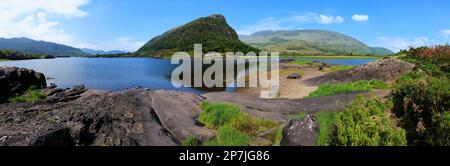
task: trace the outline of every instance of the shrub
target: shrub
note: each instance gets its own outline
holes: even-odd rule
[[[450,145],[450,120],[449,115],[450,107],[450,82],[449,78],[450,64],[450,45],[438,45],[433,47],[428,47],[412,48],[408,51],[403,52],[407,55],[401,59],[415,64],[416,68],[413,72],[404,76],[394,84],[394,99],[396,114],[401,117],[401,121],[407,132],[408,143],[414,145]]]
[[[392,104],[383,103],[379,98],[366,99],[360,95],[345,111],[337,114],[335,120],[335,129],[333,139],[333,144],[340,146],[393,146],[406,145],[406,139],[405,130],[395,127],[387,115],[385,111],[390,109]]]
[[[328,96],[332,95],[341,94],[352,92],[365,91],[370,91],[374,89],[386,89],[390,86],[389,85],[382,81],[378,80],[373,80],[367,81],[369,80],[365,80],[363,81],[355,82],[340,84],[327,84],[319,86],[319,88],[315,91],[309,94],[308,98],[317,97]]]
[[[403,77],[396,83],[394,87],[396,110],[397,115],[401,117],[405,128],[408,132],[408,139],[410,144],[419,145],[450,145],[450,128],[448,115],[450,106],[450,80],[445,76],[433,77],[423,72],[417,71]]]

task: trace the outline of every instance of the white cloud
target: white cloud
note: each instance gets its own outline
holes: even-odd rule
[[[369,16],[368,15],[364,15],[356,14],[352,16],[352,19],[355,21],[359,22],[368,21],[369,20]]]
[[[0,37],[26,37],[54,42],[69,44],[74,41],[74,36],[66,33],[63,29],[58,28],[61,23],[60,19],[66,19],[76,17],[85,17],[88,13],[80,9],[80,7],[88,3],[88,0],[0,0]]]
[[[332,15],[326,16],[328,15],[320,15],[316,17],[317,22],[323,24],[328,24],[339,23],[344,22],[344,18],[340,16],[336,16],[336,17]]]
[[[62,21],[77,18],[82,18],[88,16],[88,12],[81,9],[83,6],[88,4],[90,0],[0,0],[0,37],[4,37],[8,38],[15,37],[27,37],[37,40],[41,40],[59,43],[81,48],[89,48],[109,51],[110,50],[117,50],[134,51],[144,44],[143,42],[135,41],[129,38],[119,38],[102,42],[82,42],[77,36],[68,33],[61,28]]]
[[[446,36],[450,36],[450,29],[444,29],[440,31],[441,35]]]
[[[428,46],[433,45],[434,41],[426,37],[405,38],[398,37],[381,37],[379,38],[380,42],[378,45],[391,49],[393,51],[399,51],[403,49],[408,49],[409,47],[413,47]]]
[[[251,25],[246,26],[236,31],[240,34],[245,35],[249,35],[254,33],[255,32],[266,30],[278,30],[295,29],[299,29],[298,27],[303,24],[306,23],[318,23],[325,24],[340,23],[344,21],[344,18],[337,16],[335,17],[331,15],[329,16],[313,13],[305,13],[307,14],[299,15],[295,15],[287,17],[278,18],[274,17],[270,17],[262,19],[258,23]]]

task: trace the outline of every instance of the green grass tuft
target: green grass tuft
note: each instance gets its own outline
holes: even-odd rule
[[[241,132],[233,127],[229,125],[227,125],[220,127],[217,131],[217,133],[216,138],[212,140],[207,141],[202,145],[209,146],[246,146],[250,145],[251,137]]]
[[[9,99],[10,102],[15,103],[20,103],[24,102],[29,103],[35,103],[39,101],[44,98],[45,98],[45,94],[41,91],[43,90],[38,89],[34,86],[31,86],[25,93],[19,96],[16,96]]]
[[[255,118],[246,113],[240,111],[238,107],[234,105],[225,103],[209,103],[205,102],[200,104],[200,106],[203,110],[199,117],[199,121],[209,128],[218,130],[215,138],[204,143],[202,145],[211,146],[247,146],[252,143],[257,144],[261,144],[266,145],[266,143],[258,142],[252,142],[258,137],[262,137],[270,142],[270,146],[276,141],[277,137],[276,129],[279,128],[280,124],[269,120]],[[263,135],[259,135],[260,133],[266,131],[270,131]]]
[[[232,119],[240,115],[241,113],[239,108],[231,104],[223,103],[219,103],[211,104],[206,102],[202,102],[200,106],[201,107],[203,111],[200,115],[199,117],[199,121],[209,128],[218,129],[219,127],[229,123]]]
[[[366,91],[370,91],[374,89],[385,89],[389,88],[389,85],[382,81],[378,80],[371,80],[369,81],[365,80],[363,81],[355,82],[340,84],[327,84],[319,86],[319,88],[315,91],[310,93],[308,97],[310,98],[328,96],[347,93],[352,92]]]
[[[319,124],[319,133],[318,133],[316,145],[319,146],[330,146],[332,142],[332,134],[334,119],[334,117],[336,113],[332,112],[318,112],[316,115],[317,120]]]
[[[200,145],[200,143],[195,136],[190,136],[180,144],[182,144],[182,146],[196,146]]]

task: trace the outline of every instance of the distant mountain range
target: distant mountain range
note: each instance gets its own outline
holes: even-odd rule
[[[81,49],[65,45],[49,42],[43,41],[39,41],[27,38],[21,37],[23,38],[10,38],[8,39],[4,38],[0,38],[0,50],[9,50],[20,51],[25,53],[38,54],[48,55],[56,57],[80,57],[97,55],[114,54],[124,54],[129,52],[117,50],[109,51],[96,50],[87,48]]]
[[[81,49],[81,50],[92,55],[102,55],[117,54],[124,54],[129,52],[126,51],[114,50],[110,51],[96,50],[92,49],[85,48]]]
[[[88,56],[91,55],[85,52],[84,52],[80,49],[65,45],[50,42],[42,41],[38,41],[27,38],[12,38],[8,39],[4,38],[0,38],[0,50],[12,50],[19,51],[27,53],[40,54],[50,55],[56,57],[82,56]]]
[[[218,14],[200,18],[184,25],[170,30],[159,36],[152,39],[135,53],[136,56],[142,56],[165,57],[170,56],[174,53],[179,51],[192,52],[194,49],[194,44],[200,43],[203,44],[203,52],[205,53],[213,51],[221,53],[228,52],[242,52],[246,53],[251,51],[255,52],[259,52],[259,49],[253,47],[246,44],[239,40],[238,35],[235,30],[228,25],[224,16]]]
[[[276,31],[269,30],[257,32],[251,35],[240,35],[240,39],[246,43],[265,51],[275,51],[284,54],[294,54],[317,55],[342,54],[360,54],[383,55],[394,54],[391,50],[385,48],[375,47],[371,47],[358,40],[343,34],[331,31],[321,30],[284,30]]]

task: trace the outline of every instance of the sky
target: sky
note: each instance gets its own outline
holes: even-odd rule
[[[418,46],[450,43],[450,0],[435,0],[431,1],[419,0],[259,0],[97,0],[0,0],[0,37],[26,37],[34,39],[60,43],[80,48],[88,48],[104,50],[116,50],[135,51],[153,37],[159,35],[172,28],[186,23],[195,19],[213,14],[221,14],[225,16],[229,24],[240,34],[249,34],[263,30],[323,29],[339,32],[353,37],[371,46],[385,47],[394,51]]]

